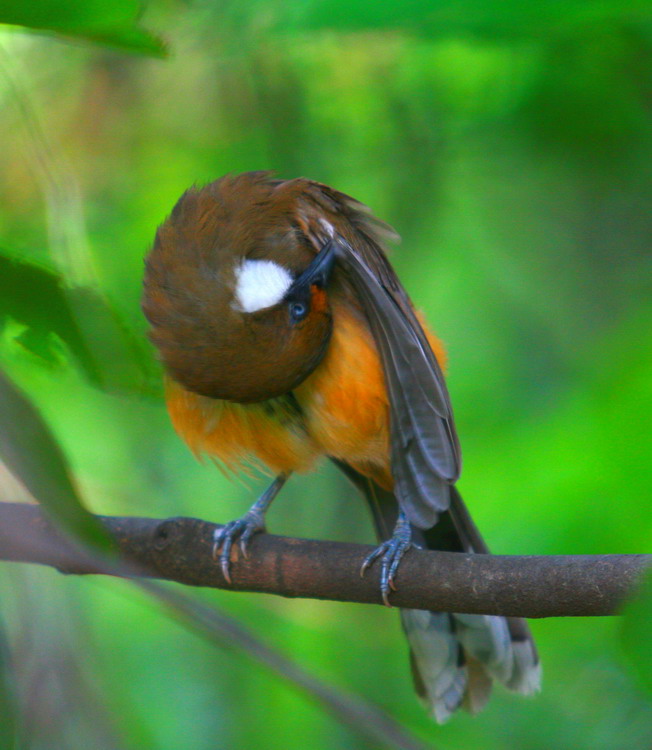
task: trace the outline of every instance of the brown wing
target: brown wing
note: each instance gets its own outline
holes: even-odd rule
[[[450,503],[450,485],[458,479],[461,466],[461,455],[449,396],[443,374],[409,299],[380,244],[379,231],[387,233],[389,228],[372,218],[356,200],[323,186],[310,183],[314,202],[328,211],[316,230],[314,218],[310,223],[313,241],[335,243],[340,265],[361,300],[381,356],[390,400],[391,469],[395,485],[394,491],[400,505],[412,523],[421,528],[429,528],[437,522],[438,513],[448,508]]]

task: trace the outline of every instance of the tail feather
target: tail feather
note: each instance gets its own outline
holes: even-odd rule
[[[423,610],[402,609],[400,612],[402,625],[409,642],[412,672],[417,693],[426,704],[434,718],[441,724],[463,703],[467,687],[467,672],[461,660],[462,654],[450,622],[450,616],[446,613],[436,613]],[[429,664],[427,671],[422,668],[423,664]]]
[[[467,690],[463,704],[463,708],[472,714],[476,714],[484,708],[491,695],[493,684],[492,679],[488,676],[481,663],[471,657],[467,657],[467,665],[468,683]]]
[[[478,661],[489,675],[501,682],[506,683],[511,677],[514,665],[514,658],[512,644],[508,627],[504,618],[496,616],[459,614],[453,615],[455,633],[466,654]]]
[[[514,666],[510,679],[504,683],[511,690],[526,695],[530,695],[539,691],[541,686],[542,671],[536,647],[525,622],[519,618],[508,618],[514,658]],[[525,632],[522,631],[525,625]]]
[[[485,615],[437,613],[423,610],[402,609],[401,621],[410,646],[410,657],[415,688],[436,721],[444,723],[456,709],[462,707],[474,714],[482,709],[491,694],[492,680],[497,680],[509,689],[522,694],[533,694],[540,689],[541,669],[536,648],[528,627],[524,619]],[[416,539],[430,549],[488,554],[488,549],[456,489],[451,486],[451,502],[449,511],[442,513],[434,528],[424,531],[414,529]],[[363,493],[370,506],[378,535],[382,539],[388,539],[395,522],[398,508],[394,495],[339,461],[334,461]]]

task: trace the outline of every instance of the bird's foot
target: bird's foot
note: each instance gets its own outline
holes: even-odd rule
[[[218,529],[214,532],[212,553],[215,560],[219,557],[222,572],[227,582],[231,583],[230,569],[231,561],[231,552],[234,542],[238,541],[238,545],[244,559],[248,558],[248,545],[253,535],[265,531],[264,514],[251,509],[241,518],[233,521]]]
[[[366,571],[377,559],[381,560],[380,588],[383,601],[386,606],[391,607],[389,596],[392,590],[396,591],[395,578],[399,565],[404,555],[413,547],[418,548],[411,540],[412,534],[409,522],[402,512],[400,512],[392,537],[384,542],[365,558],[361,567],[360,574],[362,578]]]

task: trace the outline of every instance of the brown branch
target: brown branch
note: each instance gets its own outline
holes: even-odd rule
[[[424,551],[412,551],[403,559],[397,581],[399,588],[391,597],[396,606],[442,611],[509,615],[529,617],[607,615],[615,614],[645,568],[652,565],[652,555],[500,556]],[[233,584],[229,587],[211,556],[212,538],[216,524],[190,518],[154,519],[131,517],[100,517],[126,560],[152,577],[190,585],[300,597],[381,604],[376,568],[361,579],[359,573],[361,562],[371,548],[365,545],[287,538],[264,534],[253,539],[249,560],[236,560],[232,567]],[[98,569],[53,529],[38,506],[0,502],[0,560],[38,563],[53,566],[64,572],[77,574],[98,573]]]

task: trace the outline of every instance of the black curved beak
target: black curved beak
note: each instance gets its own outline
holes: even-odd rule
[[[285,299],[297,299],[301,298],[310,299],[310,288],[314,285],[323,290],[328,284],[336,260],[335,245],[334,240],[330,239],[321,249],[307,268],[296,278],[289,288],[285,295]]]

